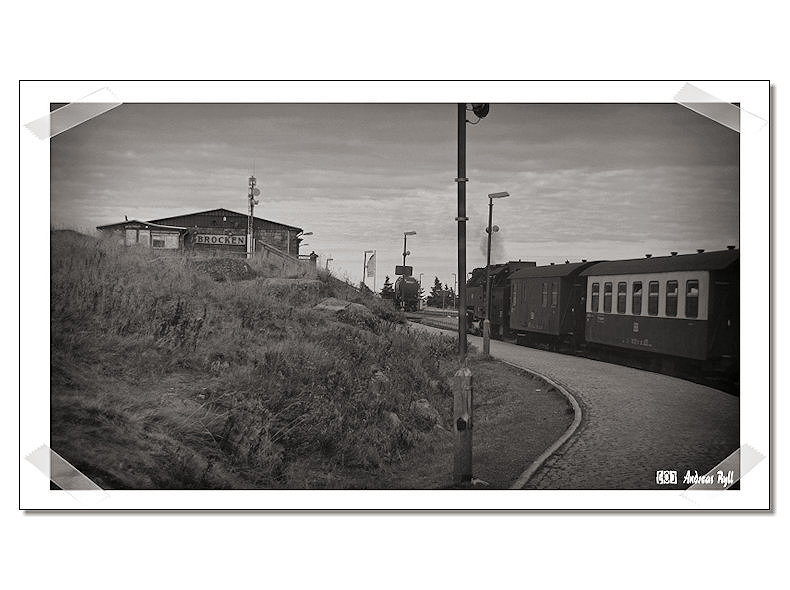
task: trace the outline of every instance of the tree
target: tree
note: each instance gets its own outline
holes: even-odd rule
[[[390,277],[387,275],[384,282],[380,295],[382,299],[390,299],[390,300],[394,299],[394,289],[391,282]]]
[[[444,310],[447,306],[452,307],[451,292],[447,284],[445,284],[442,291],[442,307]]]
[[[435,277],[434,283],[427,301],[427,305],[436,307],[441,306],[442,300],[442,287],[441,283],[437,277]]]

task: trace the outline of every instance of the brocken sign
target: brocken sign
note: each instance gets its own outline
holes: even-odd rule
[[[230,245],[246,245],[246,236],[242,235],[225,235],[199,234],[195,236],[195,244]]]

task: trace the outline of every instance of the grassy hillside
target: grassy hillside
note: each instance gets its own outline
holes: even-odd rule
[[[410,334],[400,313],[388,303],[362,295],[323,272],[317,282],[298,285],[266,280],[266,269],[255,268],[242,280],[217,280],[198,263],[182,255],[127,248],[72,232],[51,232],[51,447],[105,488],[268,488],[341,487],[357,485],[353,474],[364,472],[366,485],[376,487],[376,473],[434,434],[411,404],[424,397],[438,410],[445,425],[450,424],[452,398],[446,382],[455,349],[452,339]],[[355,300],[373,313],[350,310],[339,314],[314,309],[315,304],[329,296]]]

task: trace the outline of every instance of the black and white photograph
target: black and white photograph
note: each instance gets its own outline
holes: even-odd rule
[[[48,437],[28,450],[30,464],[50,463],[49,477],[37,482],[59,505],[89,489],[109,507],[140,507],[128,492],[176,491],[208,501],[207,507],[258,508],[274,497],[279,507],[399,507],[406,491],[407,506],[433,509],[441,497],[457,508],[732,508],[758,504],[767,497],[747,482],[768,451],[753,434],[767,424],[766,339],[745,341],[742,320],[743,285],[759,273],[767,197],[748,187],[764,165],[752,147],[766,144],[766,113],[749,111],[740,103],[754,96],[768,104],[765,83],[679,83],[630,83],[633,98],[611,83],[572,85],[533,83],[518,96],[470,84],[467,103],[435,99],[418,88],[410,100],[315,100],[322,90],[290,100],[251,100],[251,92],[230,100],[207,81],[204,101],[171,92],[167,99],[123,97],[123,85],[93,85],[100,92],[81,102],[44,88],[47,111],[28,125],[29,140],[45,150],[49,202],[36,205],[49,219],[49,381],[45,397]],[[145,506],[177,509],[149,497]],[[260,502],[234,492],[261,492]],[[586,493],[613,491],[605,501]]]

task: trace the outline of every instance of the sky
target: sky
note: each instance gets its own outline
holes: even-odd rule
[[[246,214],[248,178],[254,168],[262,194],[256,216],[302,228],[307,233],[301,253],[317,252],[336,274],[357,284],[362,278],[364,250],[377,250],[377,289],[402,261],[403,232],[416,231],[408,240],[408,263],[429,287],[435,276],[452,287],[457,266],[457,167],[456,104],[160,104],[125,104],[51,139],[51,226],[91,232],[99,225],[130,219],[146,220],[222,207]],[[501,228],[492,239],[492,264],[509,260],[533,260],[540,264],[664,255],[739,246],[739,134],[678,104],[492,104],[488,117],[467,129],[467,270],[484,265],[489,193],[507,191],[511,196],[494,201],[493,222]]]

